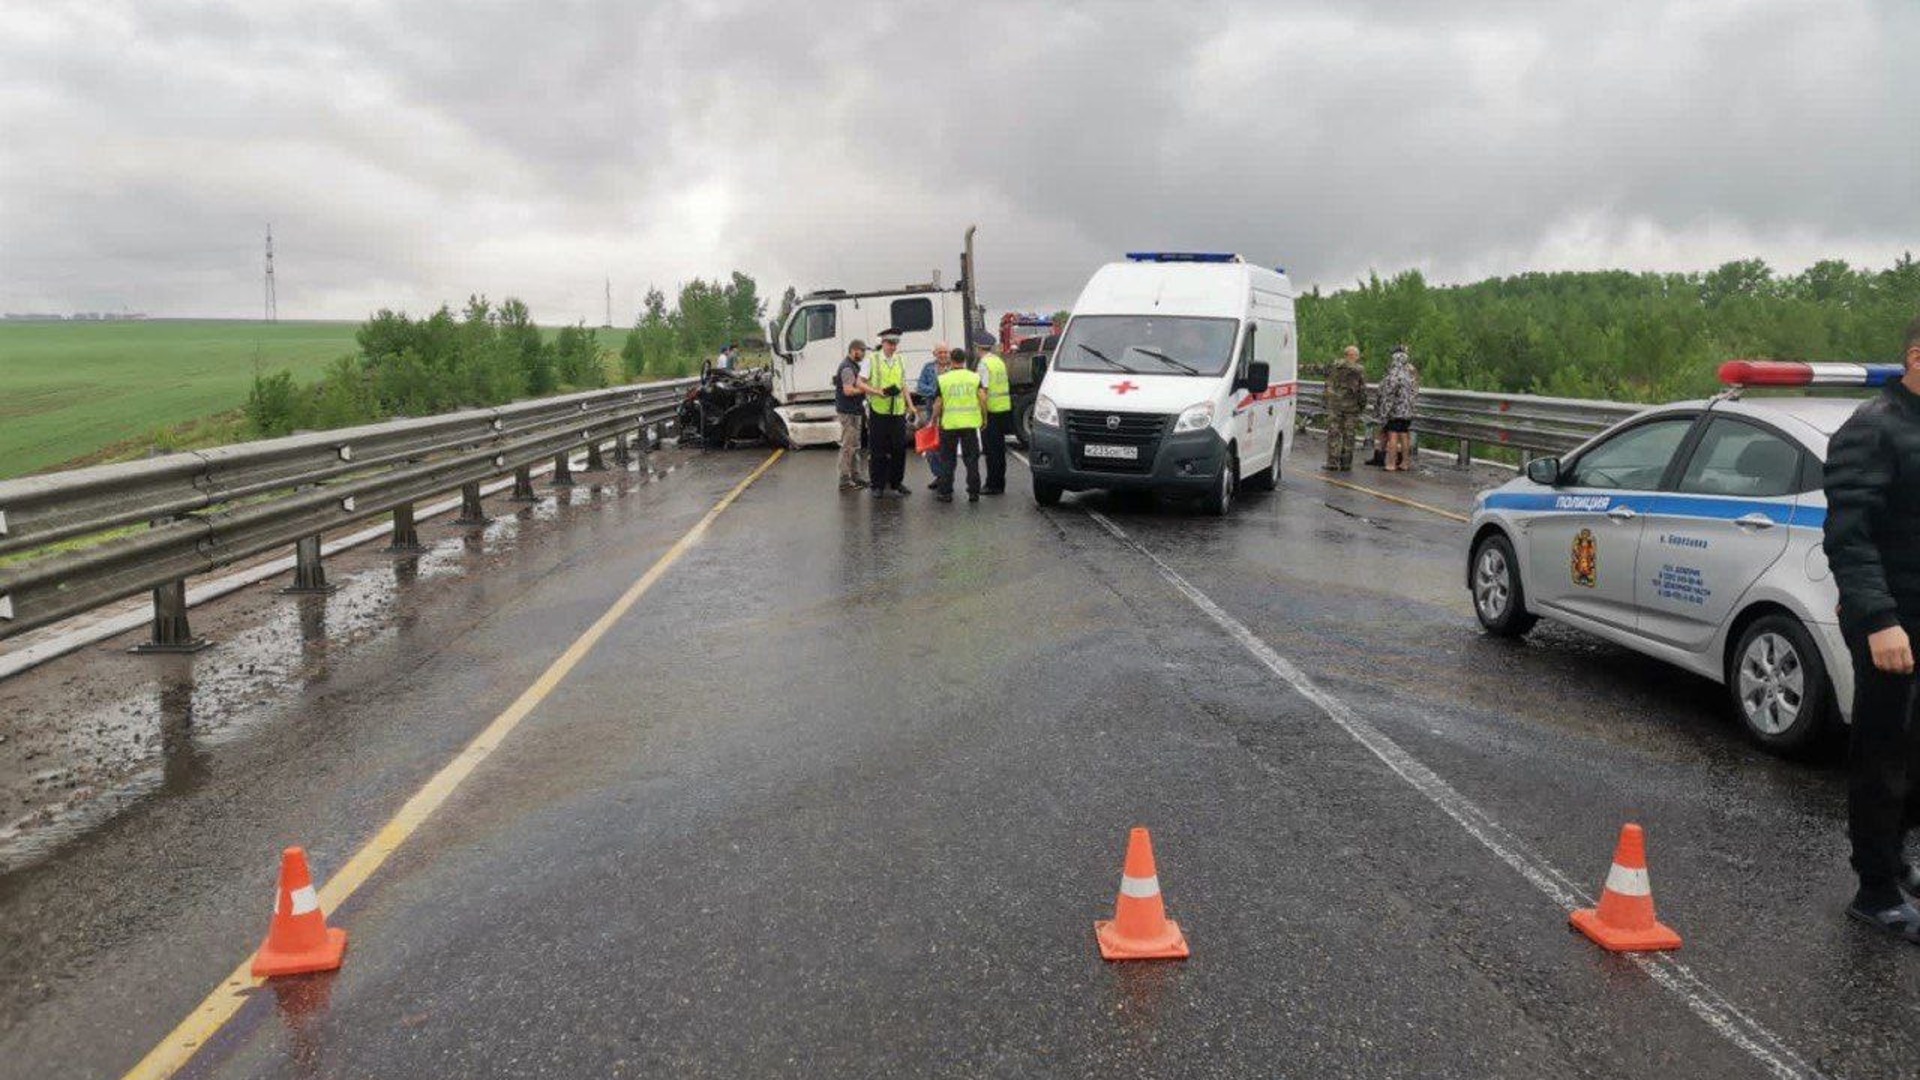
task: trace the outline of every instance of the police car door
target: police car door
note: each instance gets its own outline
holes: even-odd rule
[[[1748,587],[1785,553],[1790,539],[1789,525],[1804,478],[1816,475],[1805,466],[1806,453],[1791,439],[1760,424],[1723,414],[1711,416],[1670,494],[1660,498],[1646,517],[1636,578],[1641,634],[1691,650],[1703,647],[1714,637]]]
[[[1528,516],[1528,594],[1539,604],[1627,630],[1635,626],[1635,567],[1646,512],[1695,420],[1697,413],[1663,413],[1613,434],[1570,461],[1560,482]]]

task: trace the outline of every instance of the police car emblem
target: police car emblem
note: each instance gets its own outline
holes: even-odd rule
[[[1593,589],[1597,584],[1597,545],[1592,529],[1582,528],[1574,538],[1572,548],[1571,573],[1573,584]]]

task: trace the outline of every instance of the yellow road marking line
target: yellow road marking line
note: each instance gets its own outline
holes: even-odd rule
[[[777,449],[719,501],[586,630],[504,711],[410,798],[374,838],[355,853],[319,891],[320,906],[329,914],[354,893],[503,741],[532,710],[553,691],[602,638],[707,530],[724,511],[783,455]],[[251,994],[266,980],[251,975],[251,953],[190,1014],[125,1075],[123,1080],[162,1080],[175,1074],[236,1014]]]
[[[1310,474],[1328,484],[1366,494],[1386,501],[1431,513],[1456,522],[1465,523],[1469,521],[1468,516],[1351,482],[1335,479],[1324,475]]]

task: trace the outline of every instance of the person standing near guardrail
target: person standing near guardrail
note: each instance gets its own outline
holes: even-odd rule
[[[839,425],[839,488],[844,492],[867,486],[867,479],[863,476],[861,446],[865,419],[863,406],[866,384],[860,373],[867,347],[863,341],[856,339],[849,344],[848,351],[838,368],[834,385],[836,415]]]
[[[880,498],[893,494],[904,497],[910,494],[904,483],[907,443],[906,413],[914,404],[914,397],[905,383],[904,359],[896,354],[902,331],[890,327],[880,333],[881,350],[867,357],[867,368],[864,373],[869,412],[870,487],[873,497]]]
[[[1908,833],[1920,825],[1920,712],[1912,638],[1920,628],[1920,316],[1905,329],[1903,378],[1886,385],[1880,397],[1862,404],[1830,439],[1824,474],[1827,509],[1823,544],[1840,597],[1838,616],[1851,656],[1855,679],[1849,754],[1849,832],[1859,888],[1847,914],[1884,932],[1920,945],[1920,911],[1911,900],[1920,896],[1920,873],[1904,858]]]
[[[1350,471],[1352,467],[1354,429],[1366,405],[1366,378],[1359,348],[1350,344],[1328,370],[1324,385],[1327,426],[1326,460],[1323,469],[1327,471]]]
[[[1417,372],[1412,363],[1406,346],[1402,344],[1394,349],[1387,371],[1380,384],[1379,412],[1385,432],[1386,470],[1391,471],[1409,471],[1411,467],[1411,425],[1415,412],[1418,391]]]

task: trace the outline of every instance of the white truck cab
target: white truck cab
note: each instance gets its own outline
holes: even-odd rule
[[[852,341],[861,339],[868,347],[869,357],[880,349],[879,333],[892,327],[902,333],[896,355],[904,360],[906,384],[911,388],[939,342],[970,349],[978,315],[973,284],[973,226],[965,231],[958,283],[945,289],[936,282],[861,293],[835,289],[815,291],[800,299],[771,339],[774,354],[772,394],[765,430],[770,444],[793,447],[838,444],[839,430],[835,412],[833,379]]]
[[[1298,371],[1294,293],[1284,272],[1254,265],[1233,254],[1140,252],[1101,267],[1083,289],[1050,361],[1034,404],[1030,460],[1036,500],[1043,505],[1057,504],[1063,492],[1096,489],[1147,489],[1198,495],[1208,513],[1226,514],[1242,484],[1258,490],[1275,487],[1293,440]]]
[[[795,447],[838,444],[839,433],[834,404],[833,378],[853,339],[865,342],[871,355],[880,349],[879,334],[890,327],[902,331],[897,354],[905,362],[905,382],[911,387],[939,341],[963,347],[968,339],[964,290],[920,284],[887,291],[852,293],[841,290],[818,291],[801,298],[774,339],[773,410],[778,422],[768,425],[770,442]]]

